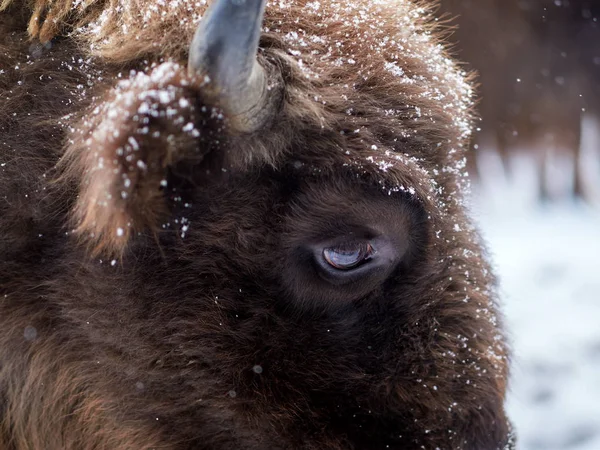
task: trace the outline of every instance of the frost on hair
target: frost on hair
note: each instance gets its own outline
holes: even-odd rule
[[[168,214],[164,191],[168,167],[183,159],[198,160],[202,159],[201,132],[208,133],[206,126],[207,114],[198,110],[196,93],[182,68],[176,64],[164,63],[153,68],[149,74],[134,71],[129,78],[122,81],[103,98],[84,113],[72,136],[62,163],[66,176],[75,179],[79,184],[80,194],[73,212],[77,232],[96,252],[122,253],[131,233],[156,229],[160,219]]]

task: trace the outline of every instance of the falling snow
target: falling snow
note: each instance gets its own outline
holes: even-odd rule
[[[517,174],[513,184],[497,179],[478,186],[473,209],[480,222],[499,276],[502,303],[513,352],[512,369],[507,408],[519,437],[519,450],[600,450],[600,391],[598,381],[600,370],[600,328],[597,321],[600,316],[600,281],[597,258],[600,253],[600,214],[597,209],[565,202],[545,207],[535,203],[533,172],[525,170]],[[534,166],[532,162],[522,161],[522,165]]]

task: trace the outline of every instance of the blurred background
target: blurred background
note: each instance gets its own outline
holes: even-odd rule
[[[513,369],[508,408],[518,433],[520,450],[600,450],[600,0],[441,0],[440,17],[455,28],[449,39],[454,45],[454,53],[471,69],[478,71],[481,117],[469,161],[469,169],[474,179],[472,209],[486,239],[499,277],[506,323],[514,352]]]

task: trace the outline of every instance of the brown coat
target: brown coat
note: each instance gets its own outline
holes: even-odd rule
[[[247,135],[233,134],[219,109],[203,100],[203,81],[186,74],[187,47],[203,9],[192,2],[37,0],[31,12],[16,1],[0,17],[0,448],[9,450],[84,449],[426,449],[498,450],[508,445],[509,427],[503,410],[508,359],[496,305],[495,285],[479,238],[465,213],[464,148],[471,132],[471,86],[439,44],[426,12],[407,0],[354,2],[283,0],[268,7],[259,57],[262,65],[282,79],[283,97],[275,118],[264,129]],[[315,240],[351,234],[359,230],[377,230],[404,249],[403,257],[387,272],[350,284],[334,285],[319,276],[303,250]]]

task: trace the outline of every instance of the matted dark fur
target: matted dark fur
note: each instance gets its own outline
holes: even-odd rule
[[[265,69],[282,80],[283,98],[275,119],[265,128],[246,136],[234,133],[217,107],[203,101],[204,79],[186,74],[187,46],[202,12],[190,2],[110,1],[81,2],[36,0],[32,10],[18,2],[4,1],[0,30],[0,449],[409,449],[497,450],[511,447],[510,429],[503,410],[507,373],[507,353],[496,309],[494,283],[478,237],[464,211],[464,149],[470,128],[470,86],[439,44],[425,10],[405,0],[308,3],[300,0],[268,5],[259,58]],[[318,275],[305,250],[309,244],[369,228],[394,238],[405,253],[393,270],[350,285],[334,285]]]

